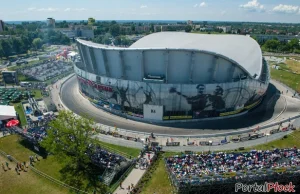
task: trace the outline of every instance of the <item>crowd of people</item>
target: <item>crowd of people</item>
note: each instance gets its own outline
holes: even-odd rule
[[[126,160],[124,157],[108,151],[107,150],[102,148],[99,146],[90,144],[88,148],[88,153],[87,153],[91,158],[92,162],[96,165],[100,166],[101,167],[114,168],[117,164],[118,166],[122,163],[120,162],[126,162]]]
[[[205,177],[209,176],[214,177],[221,177],[215,180],[223,180],[227,178],[238,177],[237,175],[251,172],[259,174],[265,174],[277,172],[284,173],[286,168],[296,167],[294,170],[300,172],[300,149],[295,148],[288,149],[260,150],[253,150],[249,152],[241,153],[224,153],[224,152],[204,154],[184,154],[166,158],[166,164],[168,167],[169,171],[173,177],[180,181],[181,179],[190,180],[192,179],[206,182]]]

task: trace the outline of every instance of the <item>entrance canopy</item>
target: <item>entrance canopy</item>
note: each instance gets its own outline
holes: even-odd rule
[[[0,119],[1,121],[4,120],[15,118],[14,119],[18,118],[16,116],[16,112],[14,106],[10,106],[0,105]]]

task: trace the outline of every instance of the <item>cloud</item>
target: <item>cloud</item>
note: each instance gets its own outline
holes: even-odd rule
[[[149,7],[146,5],[141,5],[140,7],[141,9]]]
[[[224,15],[228,12],[224,10],[225,11],[221,11],[221,15]]]
[[[194,8],[199,7],[206,7],[207,5],[207,3],[205,2],[201,2],[200,4],[196,4],[193,6]]]
[[[58,8],[54,8],[48,7],[50,8],[42,8],[36,9],[38,11],[43,12],[41,11],[46,12],[55,12],[59,10]]]
[[[257,1],[259,0],[253,0],[246,3],[247,4],[240,5],[240,8],[242,8],[248,11],[255,12],[255,11],[260,12],[264,12],[265,10],[264,5],[262,5]]]
[[[206,7],[207,5],[205,2],[201,2],[199,5],[199,7]]]
[[[79,12],[83,11],[87,11],[87,9],[85,8],[76,8],[71,10],[75,11],[79,11]]]
[[[37,10],[36,9],[36,7],[31,7],[26,10],[31,11]]]
[[[73,11],[74,12],[78,12],[87,11],[87,9],[85,8],[67,8],[63,11],[68,12]],[[99,11],[101,10],[97,10],[95,11]]]
[[[43,12],[41,11],[46,12],[55,12],[60,10],[57,8],[51,8],[53,7],[45,8],[41,8],[31,7],[26,10],[28,11],[36,11]]]
[[[274,7],[272,11],[276,13],[292,14],[300,13],[300,8],[299,6],[287,5],[280,4],[280,5]]]

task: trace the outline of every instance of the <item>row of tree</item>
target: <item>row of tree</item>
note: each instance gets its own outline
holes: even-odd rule
[[[61,33],[53,30],[49,30],[44,32],[40,31],[26,31],[21,34],[18,35],[20,36],[11,36],[6,39],[1,39],[0,42],[0,58],[4,58],[3,57],[7,58],[12,55],[15,55],[27,53],[30,50],[38,50],[42,48],[42,45],[47,44],[58,44],[69,45],[71,41],[70,40],[70,39]]]
[[[128,46],[132,44],[134,42],[130,40],[126,37],[127,36],[121,35],[114,37],[109,33],[104,34],[106,35],[99,35],[95,37],[92,41],[100,44],[104,44],[109,45],[113,43],[114,45],[123,46]]]
[[[299,39],[296,39],[296,38],[286,42],[280,42],[280,41],[276,39],[268,40],[262,44],[262,49],[266,51],[273,52],[291,53],[299,53],[300,55],[300,50]]]

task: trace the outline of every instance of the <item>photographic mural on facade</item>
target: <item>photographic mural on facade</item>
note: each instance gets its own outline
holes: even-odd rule
[[[168,116],[177,115],[190,115],[194,118],[208,117],[213,116],[220,116],[220,113],[228,112],[238,110],[242,111],[242,107],[250,105],[260,100],[262,96],[257,93],[257,86],[249,84],[231,83],[221,85],[215,84],[204,85],[202,84],[194,85],[195,89],[190,86],[177,89],[180,85],[171,85],[162,87],[160,84],[155,84],[140,82],[111,79],[101,82],[108,85],[99,84],[90,81],[82,77],[78,76],[81,92],[91,98],[99,101],[100,105],[103,106],[103,104],[107,105],[111,108],[124,112],[128,112],[136,114],[143,114],[143,104],[164,105],[164,115]],[[177,111],[178,108],[184,111]],[[223,86],[227,87],[225,90]]]

